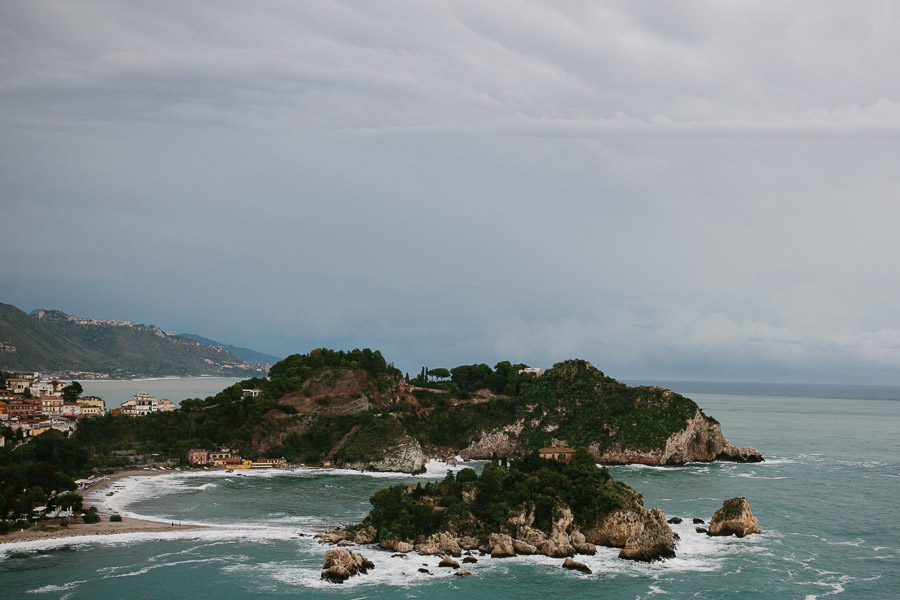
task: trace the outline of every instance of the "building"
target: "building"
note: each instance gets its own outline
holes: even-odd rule
[[[230,449],[223,448],[218,451],[212,451],[208,453],[208,462],[214,464],[224,464],[224,461],[232,457]]]
[[[124,402],[121,406],[121,413],[130,416],[143,416],[157,410],[157,399],[153,396],[142,392],[133,394],[132,400]]]
[[[176,410],[178,407],[174,403],[167,399],[162,399],[158,401],[156,410],[159,412],[168,412]]]
[[[531,374],[537,377],[539,377],[543,375],[544,370],[540,368],[534,368],[528,367],[518,371],[518,374]]]
[[[40,400],[36,399],[20,397],[7,403],[7,412],[10,419],[17,419],[21,420],[38,418],[41,414],[42,409]]]
[[[48,420],[50,428],[66,433],[67,435],[76,429],[77,425],[76,418],[58,415],[56,416],[51,416]]]
[[[46,416],[58,415],[62,414],[62,409],[64,401],[61,397],[55,396],[42,396],[39,398],[41,405],[41,413]]]
[[[203,449],[190,449],[187,454],[187,459],[189,464],[194,465],[206,465],[208,462],[208,454],[207,450]]]
[[[60,414],[64,416],[78,417],[82,417],[82,408],[79,404],[75,403],[63,403],[62,408]]]
[[[84,397],[76,400],[76,402],[81,408],[81,414],[84,416],[98,416],[105,413],[105,404],[103,400],[97,397]]]
[[[251,468],[256,469],[279,468],[283,468],[286,464],[286,460],[283,458],[260,458],[251,462]]]
[[[544,448],[539,450],[539,455],[541,458],[555,460],[566,463],[570,463],[574,461],[575,450],[570,448]]]
[[[29,379],[21,378],[15,377],[17,378],[10,378],[5,380],[5,383],[7,390],[14,394],[24,394],[29,391],[32,381]]]
[[[242,397],[244,398],[248,397],[255,398],[259,396],[262,390],[256,389],[242,389]]]
[[[32,383],[30,386],[30,394],[35,397],[44,396],[51,396],[56,395],[55,387],[52,383],[49,382],[45,383]]]

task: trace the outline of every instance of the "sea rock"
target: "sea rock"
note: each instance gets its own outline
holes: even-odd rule
[[[425,472],[425,465],[428,459],[424,453],[418,440],[407,435],[391,445],[381,449],[382,454],[380,458],[374,461],[356,462],[348,462],[340,463],[342,467],[364,471],[393,472],[399,472],[416,474]]]
[[[584,534],[577,530],[572,532],[569,536],[571,544],[575,548],[576,553],[584,555],[596,555],[596,547],[594,544],[587,542]]]
[[[470,571],[466,570],[460,570],[453,574],[456,576],[461,577],[471,576],[472,574]]]
[[[381,540],[379,543],[379,547],[386,550],[390,550],[399,553],[408,553],[413,551],[414,549],[413,545],[407,542],[399,540]]]
[[[694,524],[705,524],[705,521],[701,518],[694,517],[692,521],[693,521]]]
[[[356,544],[355,543],[348,540],[339,540],[336,545],[339,547],[344,547],[353,546]]]
[[[750,463],[761,462],[764,460],[761,454],[755,448],[748,446],[738,448],[728,441],[716,457],[716,460],[743,463]]]
[[[528,526],[522,526],[517,529],[517,539],[532,545],[536,545],[544,541],[547,537],[546,533],[538,529]]]
[[[713,515],[707,535],[714,536],[722,536],[735,535],[739,537],[760,532],[758,521],[751,511],[747,499],[743,497],[736,497],[725,500],[722,507]]]
[[[468,551],[474,550],[478,548],[479,544],[478,540],[476,538],[469,536],[462,536],[457,539],[457,542],[461,549]]]
[[[591,574],[592,572],[584,563],[577,562],[570,558],[566,558],[562,566],[564,568],[572,570],[576,570],[587,574]]]
[[[707,533],[708,530],[706,528],[702,527],[695,527],[695,531],[702,534]]]
[[[658,509],[651,509],[646,516],[643,529],[629,538],[619,554],[619,558],[644,562],[652,562],[658,560],[675,557],[675,545],[674,534],[666,522],[664,514]]]
[[[667,523],[672,524],[679,524],[683,522],[683,518],[679,517],[676,516],[669,519],[668,519]]]
[[[426,574],[430,575],[432,573],[426,568],[419,568],[418,571],[420,573]]]
[[[462,563],[476,563],[479,561],[473,556],[467,556],[463,559]]]
[[[516,555],[512,540],[510,536],[505,534],[490,534],[488,544],[490,548],[491,556],[494,558],[501,558],[512,557]]]
[[[370,544],[374,542],[377,536],[377,532],[374,527],[368,526],[359,529],[353,533],[353,540],[356,544],[363,545]]]
[[[601,546],[623,548],[630,537],[643,530],[644,526],[645,514],[650,512],[641,507],[633,510],[624,510],[613,512],[596,526],[583,531],[586,541]]]
[[[457,569],[460,567],[459,563],[454,560],[448,556],[444,555],[438,566],[441,567],[447,567]]]
[[[367,573],[368,569],[374,568],[374,564],[362,555],[349,550],[341,549],[333,549],[326,551],[323,562],[323,570],[321,574],[321,578],[334,583],[342,583],[351,576]]]
[[[415,545],[415,550],[421,555],[437,555],[448,554],[454,556],[461,556],[462,550],[456,538],[452,535],[446,532],[441,532],[432,535]]]
[[[330,544],[334,545],[348,538],[348,533],[341,530],[328,530],[326,531],[320,532],[314,535],[314,538],[317,539],[320,544]]]
[[[516,554],[523,555],[531,555],[539,553],[537,547],[533,545],[523,541],[519,539],[513,539],[512,543]]]

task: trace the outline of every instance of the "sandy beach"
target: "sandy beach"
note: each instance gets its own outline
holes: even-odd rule
[[[138,519],[123,516],[121,522],[110,522],[109,517],[112,513],[104,508],[100,503],[91,502],[90,497],[95,497],[117,481],[128,477],[161,475],[172,472],[133,470],[118,472],[109,476],[104,480],[79,492],[85,497],[84,506],[96,505],[102,521],[92,524],[72,523],[62,528],[57,520],[48,520],[34,524],[30,529],[14,530],[5,535],[0,535],[0,544],[18,542],[79,536],[108,535],[143,532],[164,532],[181,530],[200,529],[200,526]]]

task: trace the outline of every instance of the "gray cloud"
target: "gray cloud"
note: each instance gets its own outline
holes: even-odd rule
[[[134,319],[284,354],[317,346],[378,346],[403,367],[510,359],[545,365],[576,354],[615,376],[896,380],[899,283],[895,280],[900,87],[896,11],[886,2],[717,3],[579,2],[232,3],[45,2],[0,6],[0,190],[5,226],[0,242],[0,299],[24,308],[55,307],[85,315]]]

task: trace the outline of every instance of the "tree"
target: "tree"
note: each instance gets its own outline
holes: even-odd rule
[[[63,398],[65,402],[70,403],[74,403],[77,399],[83,392],[83,388],[79,382],[73,381],[67,386],[63,388],[62,393]]]
[[[428,375],[436,379],[444,380],[448,378],[452,375],[449,370],[445,368],[437,368],[428,370]]]

